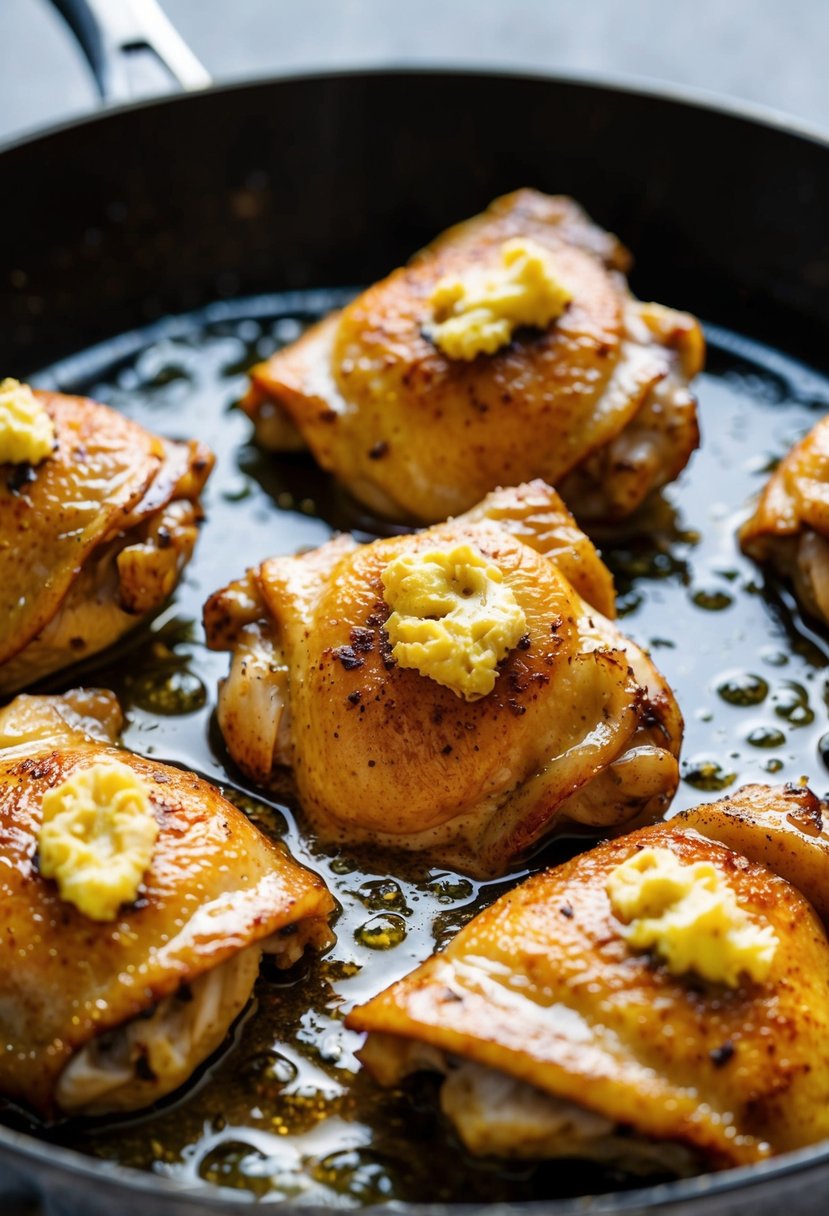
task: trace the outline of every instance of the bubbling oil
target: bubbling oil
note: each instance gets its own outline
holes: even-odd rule
[[[594,1165],[509,1163],[469,1158],[438,1115],[436,1079],[420,1075],[398,1089],[381,1090],[360,1070],[355,1055],[360,1039],[342,1026],[346,1010],[409,971],[522,875],[486,884],[412,858],[322,848],[303,824],[289,796],[265,798],[249,787],[225,754],[213,717],[217,681],[226,671],[228,656],[207,651],[199,619],[206,596],[267,556],[319,544],[337,530],[352,530],[361,540],[393,530],[370,516],[305,457],[275,459],[252,446],[250,422],[235,406],[246,385],[245,369],[297,337],[308,323],[348,298],[341,292],[316,292],[223,303],[190,317],[172,319],[48,369],[34,379],[39,386],[89,394],[169,437],[199,436],[219,454],[205,497],[207,521],[193,560],[172,603],[152,625],[131,636],[103,661],[65,675],[47,687],[55,692],[83,681],[115,689],[129,717],[124,742],[134,751],[195,769],[212,780],[263,829],[324,878],[339,902],[336,945],[324,959],[306,958],[286,974],[265,962],[252,1002],[223,1050],[183,1091],[149,1113],[126,1119],[71,1121],[36,1133],[103,1158],[250,1198],[313,1201],[331,1206],[389,1201],[514,1200],[584,1194],[625,1185],[625,1180]],[[805,775],[820,794],[829,783],[829,641],[815,625],[801,618],[790,593],[739,554],[734,533],[776,459],[829,408],[829,382],[791,360],[720,329],[709,329],[709,368],[698,380],[703,445],[679,480],[637,518],[598,540],[617,581],[622,628],[651,653],[676,692],[687,722],[680,787],[671,814],[750,781],[796,781]],[[579,847],[571,842],[550,846],[531,868],[557,861]]]

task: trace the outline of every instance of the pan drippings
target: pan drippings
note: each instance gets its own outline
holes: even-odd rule
[[[205,650],[200,607],[211,592],[266,555],[318,544],[340,529],[364,538],[396,530],[374,520],[304,457],[274,459],[250,445],[250,423],[234,405],[246,387],[245,369],[296,337],[307,323],[343,301],[346,293],[313,292],[217,305],[198,315],[164,322],[136,337],[93,350],[36,376],[37,386],[87,393],[170,437],[196,435],[220,454],[205,496],[207,524],[175,600],[151,628],[130,636],[104,666],[72,671],[47,687],[56,692],[84,681],[116,690],[130,719],[124,742],[133,750],[200,771],[302,862],[321,873],[341,904],[335,949],[321,961],[304,960],[288,974],[264,967],[250,1008],[221,1057],[166,1106],[128,1121],[68,1122],[39,1134],[97,1156],[182,1179],[274,1198],[287,1195],[325,1203],[549,1198],[617,1188],[625,1181],[590,1164],[499,1165],[467,1157],[435,1114],[434,1081],[421,1076],[401,1090],[381,1091],[356,1067],[357,1036],[343,1029],[343,1013],[412,968],[515,880],[483,883],[408,859],[324,850],[300,825],[287,788],[268,801],[252,796],[226,757],[212,718],[217,680],[226,673],[226,656]],[[748,781],[797,781],[805,775],[819,794],[829,786],[829,642],[798,613],[791,596],[739,553],[734,534],[773,462],[829,408],[829,382],[784,357],[721,330],[711,329],[708,368],[698,382],[704,445],[663,499],[612,535],[597,537],[616,578],[624,631],[653,654],[680,701],[687,724],[676,812]],[[534,869],[579,847],[570,841],[532,861]],[[7,1111],[8,1122],[30,1127],[19,1112]]]

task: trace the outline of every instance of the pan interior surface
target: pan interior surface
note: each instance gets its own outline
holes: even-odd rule
[[[585,1163],[512,1164],[475,1160],[464,1153],[436,1113],[436,1085],[424,1076],[398,1090],[380,1091],[359,1070],[353,1054],[359,1039],[342,1028],[343,1012],[410,969],[519,877],[486,884],[402,858],[325,850],[304,829],[289,790],[267,801],[255,793],[227,760],[213,722],[216,683],[226,670],[226,657],[205,650],[199,620],[205,596],[265,556],[320,543],[336,530],[350,529],[366,540],[389,529],[365,513],[304,457],[273,459],[251,446],[249,422],[234,406],[244,387],[246,367],[296,337],[308,323],[349,297],[348,290],[308,290],[221,303],[138,330],[37,372],[37,385],[90,394],[169,436],[199,435],[221,454],[205,503],[208,518],[193,562],[171,606],[151,628],[134,634],[103,665],[67,673],[48,687],[51,692],[86,681],[116,689],[130,718],[125,743],[140,753],[185,765],[215,781],[267,832],[285,841],[295,857],[323,875],[342,906],[334,952],[285,975],[264,970],[253,1007],[238,1023],[221,1053],[185,1090],[142,1118],[69,1121],[49,1129],[33,1126],[20,1111],[5,1110],[5,1123],[81,1152],[231,1197],[320,1203],[548,1201],[641,1185],[643,1181]],[[819,794],[829,787],[829,642],[800,616],[789,593],[741,557],[733,533],[772,464],[829,406],[829,381],[796,360],[718,326],[708,326],[709,362],[699,384],[703,445],[678,483],[625,530],[601,543],[616,576],[622,627],[651,652],[676,691],[687,722],[682,781],[673,812],[751,781],[793,782],[806,775]],[[554,862],[583,846],[570,842],[550,847],[530,868]]]
[[[415,873],[385,859],[328,855],[299,833],[290,800],[263,803],[226,767],[210,713],[224,659],[204,650],[198,625],[203,598],[253,560],[325,539],[333,526],[372,536],[378,527],[306,462],[265,460],[248,444],[249,427],[229,406],[243,389],[245,369],[343,297],[311,286],[370,282],[448,224],[521,184],[573,195],[635,251],[637,295],[693,310],[709,321],[710,364],[700,386],[704,446],[657,512],[605,551],[617,574],[627,631],[647,646],[675,687],[687,720],[684,775],[676,810],[750,779],[810,780],[819,794],[825,789],[827,640],[799,615],[786,590],[768,582],[736,552],[732,532],[771,462],[829,406],[829,382],[778,350],[822,365],[829,314],[829,147],[811,134],[687,98],[594,83],[479,72],[390,70],[258,82],[121,110],[0,151],[6,181],[26,184],[6,192],[0,250],[0,375],[33,376],[41,385],[90,392],[169,434],[199,434],[222,454],[208,493],[209,524],[172,609],[105,666],[65,677],[116,686],[130,711],[129,747],[204,771],[326,878],[343,903],[337,951],[307,974],[262,977],[256,1009],[241,1021],[224,1053],[164,1108],[129,1124],[67,1124],[47,1132],[10,1109],[0,1130],[1,1159],[64,1216],[223,1211],[235,1200],[282,1200],[286,1210],[325,1211],[333,1205],[442,1197],[480,1206],[537,1197],[536,1212],[700,1211],[711,1216],[823,1211],[829,1162],[827,1145],[741,1171],[614,1194],[621,1179],[584,1166],[517,1172],[468,1161],[435,1123],[429,1087],[378,1097],[353,1072],[352,1048],[340,1027],[344,1005],[402,973],[501,888],[466,887],[449,873]],[[386,952],[366,945],[365,925],[384,914],[406,935]],[[150,1174],[106,1168],[112,1161],[137,1166]],[[549,1198],[601,1192],[595,1200]]]

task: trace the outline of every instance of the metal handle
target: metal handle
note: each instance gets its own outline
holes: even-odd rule
[[[77,39],[89,63],[102,99],[108,102],[126,101],[148,93],[166,91],[171,83],[186,91],[202,89],[212,83],[209,74],[178,33],[155,0],[52,0]]]

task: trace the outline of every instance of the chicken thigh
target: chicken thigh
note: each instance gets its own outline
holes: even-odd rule
[[[829,416],[826,416],[790,450],[771,475],[751,516],[740,529],[739,538],[743,551],[758,562],[771,565],[784,577],[792,581],[798,600],[807,612],[829,624]]]
[[[651,491],[675,479],[698,444],[696,409],[689,383],[702,366],[704,346],[699,325],[691,316],[633,298],[624,279],[630,256],[615,238],[597,227],[572,200],[524,189],[495,200],[483,213],[449,229],[406,264],[251,371],[251,388],[243,403],[264,446],[279,451],[307,446],[317,462],[377,514],[427,524],[466,510],[496,486],[540,477],[558,487],[578,518],[616,519],[631,513]],[[547,259],[569,302],[558,319],[520,326],[505,345],[471,359],[450,357],[435,341],[433,294],[441,284],[485,273],[514,242],[528,242],[537,256]],[[520,287],[509,282],[495,303],[510,308]]]
[[[245,816],[196,775],[114,748],[121,713],[111,693],[75,691],[63,697],[20,697],[0,713],[0,1059],[0,1095],[23,1103],[46,1118],[62,1114],[94,1114],[145,1107],[183,1084],[220,1045],[250,996],[263,951],[274,953],[277,966],[290,966],[308,945],[321,949],[333,940],[327,923],[335,905],[321,879],[296,864],[282,847],[263,837]],[[139,897],[109,922],[90,918],[43,875],[39,839],[47,793],[97,767],[116,764],[132,771],[146,787],[158,834]]]
[[[0,465],[0,680],[0,693],[10,693],[110,646],[145,617],[157,611],[171,593],[193,551],[202,515],[198,499],[213,466],[214,455],[199,441],[177,442],[161,439],[111,409],[87,399],[51,393],[35,393],[55,428],[55,451],[38,465]]]
[[[592,1156],[632,1170],[682,1173],[749,1163],[829,1138],[829,1066],[823,1044],[829,1030],[829,939],[811,897],[825,910],[829,885],[829,839],[821,821],[827,810],[808,790],[754,788],[606,844],[527,880],[475,917],[443,951],[347,1016],[346,1025],[369,1033],[360,1058],[381,1085],[395,1084],[411,1072],[429,1070],[444,1074],[440,1100],[444,1113],[471,1152],[509,1157]],[[664,867],[647,893],[649,940],[636,946],[616,903],[615,877],[647,874],[648,865]],[[687,875],[691,896],[670,917],[671,882]],[[736,952],[739,974],[711,973],[726,947]]]
[[[266,784],[281,767],[292,769],[302,808],[321,838],[352,844],[362,842],[416,852],[479,876],[502,873],[561,825],[607,830],[662,812],[676,789],[682,720],[671,691],[645,654],[613,625],[613,582],[592,545],[578,529],[554,489],[539,482],[495,493],[466,515],[423,532],[361,545],[344,535],[298,557],[275,557],[210,598],[204,610],[209,646],[232,651],[230,674],[220,690],[218,721],[231,756],[254,781]],[[491,692],[466,700],[456,689],[405,663],[390,640],[391,615],[384,580],[399,561],[425,566],[463,549],[494,572],[489,598],[507,594],[523,620],[518,636],[491,673]],[[430,601],[414,629],[434,633],[444,609]],[[466,657],[462,646],[442,640],[445,663]]]

